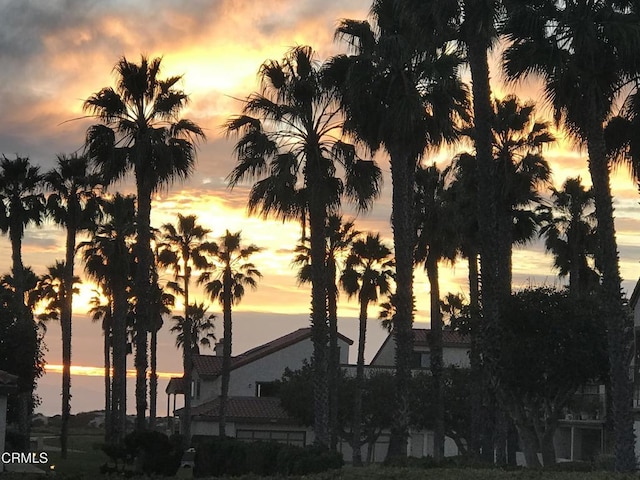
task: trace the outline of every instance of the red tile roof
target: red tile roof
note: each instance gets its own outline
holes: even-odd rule
[[[449,330],[443,330],[442,333],[444,346],[459,347],[466,347],[470,345],[470,340],[468,336]],[[414,337],[414,345],[429,346],[429,341],[431,334],[431,329],[413,329]]]
[[[164,393],[171,394],[184,394],[184,381],[182,377],[172,377],[169,381]]]
[[[289,346],[311,337],[311,328],[302,328],[264,344],[253,348],[231,359],[231,370],[255,361],[277,351],[281,350]],[[211,355],[194,355],[193,359],[194,367],[198,374],[203,377],[214,377],[220,375],[222,370],[222,357]],[[339,338],[350,345],[352,345],[354,341],[338,333]]]
[[[227,410],[226,415],[227,419],[236,421],[249,420],[254,422],[258,421],[262,421],[286,423],[298,423],[283,409],[279,398],[263,397],[229,397],[227,403]],[[220,405],[220,397],[192,408],[192,415],[194,416],[213,419],[217,419]],[[181,413],[180,409],[177,413]]]

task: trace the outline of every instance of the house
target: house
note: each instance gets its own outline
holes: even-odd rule
[[[0,369],[0,456],[4,453],[5,446],[6,426],[6,418],[7,398],[8,394],[15,392],[17,389],[17,383],[18,377],[10,374]],[[3,462],[0,462],[0,472],[2,472],[4,468]]]
[[[310,328],[302,328],[232,358],[226,420],[226,432],[228,436],[246,440],[273,440],[301,446],[312,444],[314,439],[312,429],[301,425],[282,408],[274,390],[274,382],[281,378],[286,367],[293,370],[301,368],[305,360],[310,361],[313,351]],[[192,384],[189,392],[192,398],[191,427],[192,435],[217,435],[222,361],[221,344],[216,344],[215,355],[194,355],[193,362]],[[469,343],[466,337],[451,331],[444,331],[444,365],[469,366],[468,352]],[[429,329],[414,329],[414,355],[417,369],[429,369]],[[433,432],[417,431],[410,434],[408,449],[410,455],[420,457],[433,454]],[[367,370],[393,370],[395,345],[390,334],[375,355]],[[348,364],[349,348],[354,342],[343,335],[339,335],[338,343],[341,366],[349,374],[355,374],[355,366]],[[183,409],[174,410],[176,396],[186,393],[181,378],[172,378],[166,390],[168,397],[168,411],[173,396],[174,413],[179,416],[185,414]],[[388,432],[381,436],[372,452],[372,459],[377,462],[385,459],[389,438]],[[447,439],[445,449],[446,455],[456,455],[458,451],[452,439]],[[351,448],[344,442],[339,446],[346,460],[351,460]]]

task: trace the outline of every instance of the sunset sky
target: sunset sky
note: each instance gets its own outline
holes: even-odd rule
[[[200,145],[196,172],[190,179],[158,194],[153,204],[152,225],[175,222],[177,212],[197,215],[201,223],[212,230],[212,240],[229,230],[242,230],[244,241],[265,248],[253,260],[264,275],[256,292],[249,291],[234,315],[234,354],[308,324],[310,288],[297,285],[291,262],[300,231],[299,225],[246,217],[247,185],[228,191],[224,179],[233,167],[233,139],[225,138],[221,126],[228,117],[240,111],[242,99],[258,88],[256,73],[263,60],[280,58],[290,46],[308,44],[314,47],[320,60],[345,50],[345,45],[333,42],[333,33],[339,18],[365,19],[371,0],[272,0],[261,2],[242,0],[196,0],[182,3],[167,0],[139,1],[0,0],[0,152],[11,158],[18,154],[47,170],[54,166],[56,154],[81,151],[89,119],[83,119],[82,102],[91,94],[114,83],[113,66],[122,55],[138,62],[141,52],[151,57],[163,56],[162,78],[183,73],[182,87],[192,99],[183,115],[204,127],[208,140]],[[102,408],[102,373],[90,367],[102,367],[102,336],[99,324],[92,324],[84,312],[93,287],[86,282],[74,304],[73,364],[81,367],[72,372],[72,412]],[[623,170],[614,176],[619,249],[625,290],[629,293],[638,277],[640,219],[637,190]],[[24,242],[24,262],[40,274],[64,253],[64,232],[49,223],[38,229],[28,229]],[[557,282],[550,259],[538,242],[514,252],[514,287]],[[43,400],[40,410],[47,415],[59,412],[60,396],[60,331],[58,325],[49,325],[46,341],[49,350],[45,358],[52,366],[38,387]],[[574,148],[559,135],[560,140],[545,153],[554,171],[554,184],[559,187],[567,176],[581,175],[587,183],[586,152]],[[356,217],[357,229],[377,231],[390,242],[390,183],[388,160],[380,154],[379,163],[385,174],[385,187],[372,212]],[[167,327],[161,334],[159,369],[166,373],[180,373],[181,360]],[[443,265],[441,292],[466,293],[466,266],[462,261],[453,266]],[[497,69],[493,68],[493,88],[496,95],[517,92],[523,99],[540,100],[540,91],[535,81],[505,86]],[[340,304],[341,331],[351,338],[357,338],[357,305],[343,297]],[[425,322],[428,317],[428,286],[425,273],[417,270],[415,291],[418,298],[417,322]],[[369,330],[368,359],[372,356],[387,334],[374,324]],[[0,273],[10,270],[10,243],[6,237],[0,240]],[[447,162],[454,149],[427,157],[425,161]],[[110,189],[133,193],[131,180]],[[164,415],[165,396],[161,393],[159,414]],[[167,378],[160,378],[160,389],[163,393]],[[212,303],[211,311],[219,315],[220,307]],[[217,336],[221,336],[221,320],[217,320]],[[378,309],[370,308],[370,316],[376,318]],[[131,383],[130,405],[133,409],[133,387]]]

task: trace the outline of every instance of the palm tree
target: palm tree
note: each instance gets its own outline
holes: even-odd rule
[[[593,187],[600,245],[598,259],[602,274],[602,317],[607,326],[615,443],[616,470],[626,471],[635,469],[633,422],[631,410],[632,385],[627,372],[632,356],[632,342],[625,333],[630,326],[630,317],[624,305],[621,292],[621,282],[614,222],[609,168],[604,131],[604,124],[623,85],[637,76],[640,67],[637,61],[637,52],[640,47],[640,31],[637,27],[639,19],[636,5],[631,2],[614,2],[606,0],[565,2],[558,3],[548,0],[537,2],[535,8],[529,2],[512,0],[506,3],[509,14],[505,27],[506,37],[512,44],[504,55],[504,65],[507,78],[516,79],[532,74],[542,78],[546,97],[554,108],[556,119],[563,122],[570,133],[587,147],[589,168]]]
[[[289,50],[282,61],[269,60],[260,67],[261,91],[250,95],[245,102],[242,115],[230,119],[226,126],[228,132],[241,134],[234,151],[239,163],[228,177],[231,188],[247,178],[257,180],[250,193],[249,210],[267,216],[271,215],[284,219],[302,220],[304,231],[308,218],[311,257],[312,298],[311,312],[314,376],[314,428],[316,443],[329,446],[329,407],[327,383],[328,365],[327,283],[325,269],[325,228],[327,216],[337,211],[341,197],[345,196],[354,201],[360,210],[368,209],[379,192],[381,172],[373,162],[359,159],[354,147],[335,138],[342,126],[335,90],[327,85],[326,67],[319,64],[311,47],[299,46]],[[338,177],[338,164],[344,173],[344,179]]]
[[[197,217],[193,215],[184,216],[179,213],[177,226],[170,223],[164,224],[161,228],[163,242],[159,247],[158,263],[162,266],[170,267],[175,271],[176,280],[183,279],[183,284],[182,288],[185,308],[185,314],[184,318],[185,326],[183,334],[186,338],[183,343],[187,348],[183,350],[183,380],[185,387],[184,421],[182,431],[186,445],[190,442],[191,436],[190,420],[191,404],[190,390],[192,370],[192,355],[188,347],[192,342],[190,338],[192,329],[189,325],[191,320],[188,314],[189,306],[189,289],[192,272],[192,268],[204,269],[210,266],[205,255],[215,253],[216,245],[204,240],[211,231],[197,224]]]
[[[202,129],[192,121],[178,117],[188,102],[188,95],[176,87],[182,76],[160,80],[161,58],[155,58],[151,60],[142,55],[139,65],[121,57],[114,69],[117,75],[117,88],[106,87],[89,97],[84,103],[84,110],[101,122],[87,129],[86,142],[88,155],[95,164],[100,174],[109,184],[121,178],[132,170],[135,176],[137,201],[136,222],[137,237],[136,244],[136,279],[134,283],[139,304],[136,310],[137,319],[136,352],[136,407],[137,411],[136,428],[141,431],[145,428],[147,348],[147,329],[151,322],[149,315],[155,310],[151,303],[155,297],[152,293],[153,265],[150,219],[152,194],[160,188],[167,186],[176,180],[188,177],[193,170],[195,159],[195,146],[197,141],[205,138]]]
[[[176,334],[176,347],[188,352],[192,355],[200,355],[200,347],[208,348],[212,348],[211,341],[217,339],[213,333],[214,327],[214,321],[216,317],[214,314],[207,315],[208,306],[203,303],[196,303],[189,305],[189,322],[185,322],[185,316],[173,316],[174,324],[169,331]],[[191,332],[186,332],[187,324],[191,328]],[[191,344],[184,344],[186,340]]]
[[[401,0],[375,0],[371,9],[374,25],[366,21],[342,20],[335,35],[347,41],[354,51],[353,55],[336,57],[332,62],[342,96],[343,109],[347,118],[347,129],[374,151],[383,146],[390,158],[393,188],[392,195],[392,216],[397,282],[395,322],[393,332],[396,345],[396,389],[397,401],[388,456],[405,456],[409,422],[409,384],[411,375],[413,282],[413,253],[415,242],[413,201],[413,190],[416,165],[427,147],[435,148],[447,140],[454,140],[457,135],[455,125],[459,116],[466,116],[467,90],[458,78],[458,70],[461,60],[448,46],[449,36],[437,29],[425,36],[417,24],[429,21],[428,15],[417,20],[415,11],[407,12],[406,5]]]
[[[419,168],[416,174],[416,217],[417,235],[416,262],[424,263],[430,285],[430,307],[431,321],[430,351],[431,371],[433,378],[435,402],[434,451],[434,461],[441,462],[444,457],[444,442],[445,436],[444,413],[443,354],[442,336],[443,322],[440,307],[440,296],[438,263],[442,260],[454,260],[457,255],[458,242],[454,224],[451,222],[453,205],[447,195],[444,174],[434,165]]]
[[[130,309],[129,300],[134,267],[130,249],[135,232],[135,197],[116,194],[113,198],[101,200],[100,205],[105,220],[92,229],[90,239],[79,244],[77,249],[81,252],[86,274],[100,285],[111,299],[113,356],[112,410],[113,432],[111,438],[114,443],[121,443],[126,432],[126,366],[127,344],[127,319]]]
[[[339,292],[337,283],[338,281],[339,257],[347,251],[360,232],[355,230],[353,221],[342,222],[342,216],[335,214],[330,214],[327,219],[325,234],[327,238],[326,252],[327,296],[329,340],[328,380],[330,403],[330,418],[331,448],[335,450],[338,438],[338,395],[337,376],[339,372],[338,326],[337,309],[337,304]],[[294,264],[299,265],[298,279],[300,283],[311,282],[311,265],[309,240],[305,239],[296,248],[297,255],[294,260]]]
[[[581,182],[581,178],[569,178],[564,182],[562,190],[552,189],[552,207],[545,211],[544,223],[540,231],[540,236],[544,237],[546,249],[554,255],[554,266],[558,271],[560,277],[569,277],[569,292],[575,299],[595,290],[599,283],[599,275],[595,269],[590,266],[589,260],[595,257],[598,245],[597,228],[593,207],[593,192],[592,188],[586,189]]]
[[[205,290],[212,300],[218,300],[223,309],[223,349],[222,372],[219,420],[219,435],[223,437],[226,435],[226,406],[228,394],[231,360],[232,338],[232,306],[239,303],[245,294],[245,287],[257,288],[257,280],[263,276],[256,268],[254,264],[248,261],[251,256],[261,250],[255,245],[241,246],[241,232],[231,233],[227,230],[225,235],[221,237],[212,254],[213,265],[217,272],[211,270],[203,272],[199,279],[199,283],[205,283]]]
[[[70,415],[71,350],[73,297],[71,293],[67,294],[67,285],[71,285],[74,273],[76,238],[78,232],[88,228],[93,221],[97,211],[96,202],[96,190],[99,184],[99,180],[96,176],[89,173],[89,162],[86,156],[73,155],[59,155],[57,159],[58,167],[46,173],[43,178],[45,187],[50,191],[47,201],[47,211],[56,224],[63,226],[66,230],[65,257],[64,263],[65,267],[61,293],[63,301],[60,313],[60,319],[62,330],[62,361],[63,365],[62,380],[61,452],[62,459],[67,457],[68,424]]]
[[[93,322],[101,322],[101,326],[104,338],[103,349],[104,369],[105,403],[105,442],[108,444],[112,442],[111,436],[113,432],[112,407],[111,397],[112,393],[111,384],[111,364],[112,330],[113,318],[110,302],[102,303],[100,291],[96,290],[94,295],[90,301],[91,307],[89,313]]]
[[[13,287],[14,294],[11,300],[15,302],[15,310],[18,314],[18,321],[22,323],[25,332],[29,332],[30,340],[24,344],[26,349],[33,347],[33,350],[23,352],[26,358],[37,358],[38,339],[32,312],[26,307],[25,298],[27,275],[22,259],[22,244],[25,228],[31,224],[40,225],[45,213],[45,200],[41,192],[42,186],[42,177],[38,167],[31,164],[28,158],[18,156],[14,159],[10,159],[3,155],[0,161],[0,231],[8,234],[11,244]],[[33,392],[35,388],[36,377],[22,378],[19,383],[19,428],[19,432],[27,439],[30,435],[30,417],[34,402]]]
[[[394,273],[390,249],[381,241],[380,236],[369,233],[364,239],[355,240],[352,244],[351,249],[346,261],[345,269],[340,278],[341,285],[350,297],[357,295],[360,305],[358,350],[356,376],[356,388],[354,404],[352,442],[353,455],[352,459],[355,466],[362,466],[361,442],[362,415],[362,399],[364,387],[364,356],[369,303],[378,301],[379,295],[389,294]]]

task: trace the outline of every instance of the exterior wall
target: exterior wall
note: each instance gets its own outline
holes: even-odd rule
[[[192,397],[192,407],[197,406],[210,400],[217,397],[220,393],[220,387],[216,385],[216,381],[201,378],[194,369],[192,376],[192,380],[195,382],[200,382],[200,395],[198,396]]]
[[[395,359],[395,344],[391,336],[388,336],[383,343],[379,351],[376,356],[375,361],[372,362],[371,365],[378,366],[390,366],[394,365]]]
[[[304,433],[305,441],[305,445],[309,445],[313,444],[314,438],[312,428],[296,425],[268,424],[264,423],[240,423],[232,421],[226,423],[226,433],[228,437],[235,438],[238,430],[252,430],[264,432],[300,432]],[[218,422],[200,419],[194,419],[192,422],[192,435],[215,436],[219,435],[219,427]]]
[[[252,362],[232,370],[230,375],[229,396],[256,396],[256,382],[268,382],[281,379],[286,367],[294,370],[302,368],[304,358],[310,361],[313,351],[312,339],[308,338]],[[216,398],[221,393],[221,378],[219,377],[214,380],[202,381],[201,396],[197,404]],[[349,345],[344,341],[339,339],[338,344],[340,351],[341,363],[348,363]]]
[[[455,365],[461,367],[470,367],[470,362],[468,352],[469,348],[466,346],[443,346],[443,360],[444,366]],[[395,361],[395,343],[389,337],[382,345],[374,362],[371,363],[372,366],[393,366]],[[418,346],[414,348],[414,352],[429,352],[428,346]]]
[[[443,347],[443,362],[444,366],[448,366],[453,365],[466,368],[470,367],[469,351],[468,347]]]

